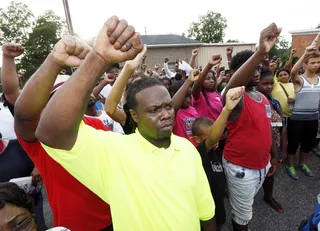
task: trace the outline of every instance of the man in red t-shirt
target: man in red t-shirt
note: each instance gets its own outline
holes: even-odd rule
[[[5,97],[12,109],[15,104],[15,130],[19,141],[39,171],[47,190],[48,198],[53,214],[55,226],[64,226],[71,230],[81,231],[96,230],[103,230],[107,231],[112,230],[111,215],[109,205],[102,200],[72,176],[59,164],[52,159],[44,150],[35,136],[35,131],[38,124],[41,112],[46,105],[50,96],[50,93],[54,93],[63,83],[67,78],[63,76],[56,81],[58,75],[64,66],[79,66],[80,62],[84,59],[89,50],[88,46],[77,38],[71,37],[66,37],[58,42],[53,50],[39,69],[28,82],[28,83],[20,93],[17,79],[15,75],[15,68],[13,58],[2,67],[11,78],[7,78],[4,91]],[[83,117],[83,121],[87,124],[97,129],[105,130],[105,127],[99,119]],[[13,45],[10,50],[14,53],[16,49],[20,49],[17,45]],[[94,153],[87,153],[94,157]]]
[[[265,96],[255,90],[255,88],[260,80],[260,64],[265,56],[274,45],[277,37],[281,30],[273,23],[261,32],[258,50],[254,53],[248,50],[240,52],[233,57],[230,67],[231,71],[236,71],[230,80],[223,95],[223,100],[225,104],[226,94],[229,89],[241,86],[245,86],[245,93],[241,101],[231,113],[228,120],[228,136],[224,150],[223,164],[227,181],[229,192],[229,198],[232,210],[232,225],[234,231],[248,231],[248,224],[252,217],[252,208],[254,197],[262,185],[266,176],[274,174],[277,166],[277,156],[276,147],[273,143],[272,130],[270,125],[271,111],[270,105]],[[272,156],[270,166],[270,152]]]

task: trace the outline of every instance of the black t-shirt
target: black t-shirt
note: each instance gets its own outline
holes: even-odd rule
[[[210,150],[208,154],[207,152],[205,142],[205,141],[200,144],[197,148],[202,160],[202,164],[208,179],[212,195],[215,202],[216,208],[216,221],[219,226],[225,223],[226,218],[225,211],[224,203],[225,189],[226,184],[225,179],[223,168],[214,150]]]
[[[7,182],[14,178],[17,178],[29,176],[33,170],[34,166],[33,162],[30,160],[28,156],[19,143],[18,140],[10,140],[7,147],[4,151],[4,152],[0,154],[0,182]]]

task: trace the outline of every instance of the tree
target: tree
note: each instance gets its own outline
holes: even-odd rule
[[[284,38],[281,36],[279,36],[274,46],[270,51],[269,53],[269,57],[270,61],[274,56],[276,56],[282,59],[284,63],[287,61],[288,61],[290,55],[291,49],[289,42]]]
[[[25,79],[28,79],[38,68],[42,64],[49,53],[50,53],[54,46],[60,39],[66,30],[66,25],[64,21],[59,17],[55,15],[53,11],[49,10],[50,11],[45,11],[43,15],[39,16],[35,23],[31,33],[30,32],[27,40],[25,44],[25,53],[17,67],[25,72]]]
[[[17,2],[11,1],[7,9],[0,8],[0,45],[6,42],[13,42],[17,43],[24,44],[28,36],[28,32],[30,32],[32,21],[34,17],[27,5]]]
[[[216,13],[211,11],[209,11],[204,15],[200,16],[198,22],[193,22],[190,26],[187,33],[187,37],[189,38],[198,40],[202,42],[209,43],[214,43],[223,42],[223,38],[225,34],[225,30],[227,27],[227,21],[220,13]]]

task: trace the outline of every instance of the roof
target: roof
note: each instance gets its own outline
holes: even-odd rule
[[[310,29],[300,30],[290,31],[288,32],[293,35],[297,35],[301,34],[299,35],[308,34],[316,34],[320,33],[320,28],[315,28],[317,29]]]
[[[165,35],[141,35],[141,38],[142,42],[148,45],[174,45],[172,44],[179,45],[177,44],[184,45],[194,45],[203,44],[203,43],[197,40],[195,40],[183,37],[183,36],[172,34],[169,34]]]

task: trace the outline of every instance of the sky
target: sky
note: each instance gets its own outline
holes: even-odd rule
[[[308,0],[303,4],[296,4],[288,0],[284,1],[278,0],[259,1],[253,0],[222,0],[218,1],[202,0],[193,1],[171,0],[147,1],[149,0],[114,0],[110,1],[104,0],[69,0],[69,4],[74,30],[81,37],[87,39],[95,36],[105,21],[113,15],[117,15],[121,19],[126,19],[132,25],[142,34],[161,34],[181,34],[186,31],[191,23],[197,21],[200,15],[204,15],[208,11],[212,11],[220,13],[226,18],[228,27],[226,30],[225,41],[229,39],[236,39],[242,42],[257,43],[259,38],[260,31],[273,22],[283,29],[282,35],[291,43],[291,37],[288,31],[315,28],[320,22],[319,12],[320,4],[320,0]],[[65,15],[62,0],[20,0],[19,2],[26,3],[36,17],[42,14],[45,10],[50,9],[64,19]],[[10,0],[0,0],[0,8],[6,8],[9,4]]]

